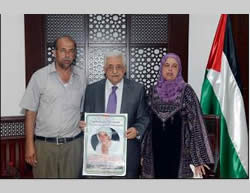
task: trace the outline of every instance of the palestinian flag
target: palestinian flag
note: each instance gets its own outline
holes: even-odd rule
[[[221,119],[220,124],[220,178],[248,178],[248,133],[242,93],[242,88],[240,80],[238,65],[236,58],[236,53],[233,39],[232,28],[230,18],[228,15],[223,14],[220,19],[210,53],[202,88],[201,99],[201,106],[204,114],[214,114],[219,115]]]

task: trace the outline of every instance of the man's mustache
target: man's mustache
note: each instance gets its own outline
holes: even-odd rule
[[[65,58],[62,60],[67,61],[72,61],[72,59],[70,58]]]

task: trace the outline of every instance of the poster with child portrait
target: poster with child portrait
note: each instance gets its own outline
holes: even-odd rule
[[[126,161],[127,143],[127,139],[125,135],[127,127],[127,114],[117,114],[95,113],[85,113],[85,119],[86,125],[84,139],[83,169],[82,173],[83,175],[102,176],[126,176]]]

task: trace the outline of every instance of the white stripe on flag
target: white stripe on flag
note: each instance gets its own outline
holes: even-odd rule
[[[221,72],[213,71],[215,70],[210,69],[207,75],[207,78],[212,86],[215,94],[220,104],[221,110],[223,114],[226,121],[229,135],[233,144],[247,175],[248,175],[248,135],[247,128],[243,98],[241,92],[235,79],[233,75],[227,59],[223,51],[222,56]]]

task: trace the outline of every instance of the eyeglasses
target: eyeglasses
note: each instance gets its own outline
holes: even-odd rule
[[[112,66],[114,65],[108,65],[107,68],[108,71],[112,71],[117,70],[115,71],[120,71],[124,69],[124,66],[122,65]]]
[[[71,54],[71,55],[75,54],[75,51],[77,50],[73,49],[68,50],[64,49],[59,49],[58,51],[63,54]]]

